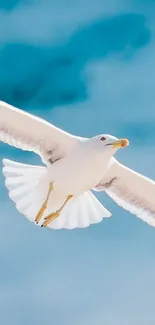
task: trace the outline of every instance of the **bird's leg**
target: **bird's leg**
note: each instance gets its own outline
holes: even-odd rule
[[[49,214],[46,218],[45,216],[45,221],[43,223],[41,227],[47,227],[49,223],[50,223],[59,216],[62,210],[67,203],[73,196],[74,195],[68,195],[64,203],[60,208],[60,210],[59,208],[56,212]]]
[[[48,202],[51,192],[53,189],[53,185],[54,184],[50,183],[46,199],[43,204],[39,211],[38,211],[37,215],[35,219],[36,224],[38,224],[43,215],[45,210],[46,210]]]

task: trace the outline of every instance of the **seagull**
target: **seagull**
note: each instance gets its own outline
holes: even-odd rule
[[[63,228],[67,229],[82,228],[88,227],[89,225],[101,222],[106,217],[110,217],[111,213],[100,203],[93,193],[93,191],[104,191],[120,206],[127,210],[152,226],[155,226],[155,182],[147,177],[143,176],[123,165],[113,157],[118,149],[127,147],[130,142],[126,139],[119,139],[111,135],[105,134],[98,135],[91,138],[84,138],[69,134],[45,120],[30,114],[20,109],[1,101],[0,104],[0,141],[20,149],[34,152],[40,156],[45,166],[28,165],[6,159],[3,159],[3,173],[5,177],[5,184],[8,190],[10,199],[13,200],[18,211],[25,216],[32,222],[44,228],[59,229]]]

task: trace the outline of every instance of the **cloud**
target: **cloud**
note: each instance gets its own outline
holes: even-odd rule
[[[1,42],[14,42],[12,41],[21,42],[19,41],[27,42],[34,44],[58,41],[60,36],[60,40],[64,36],[70,35],[82,25],[106,14],[111,14],[126,10],[129,6],[125,0],[117,0],[117,6],[115,0],[106,3],[102,3],[98,0],[90,4],[89,0],[70,1],[66,0],[48,1],[50,0],[26,0],[22,1],[18,0],[13,0],[7,1],[1,0],[0,3],[1,13],[0,18],[0,36]],[[89,6],[89,12],[87,9]]]
[[[122,226],[116,229],[114,235],[114,224],[112,218],[109,227],[107,222],[96,227],[95,226],[84,231],[63,232],[39,231],[39,229],[26,221],[24,226],[20,215],[18,231],[16,222],[8,235],[14,237],[14,243],[10,245],[7,254],[3,254],[3,248],[1,254],[1,276],[0,280],[1,284],[0,301],[1,309],[1,321],[6,324],[10,324],[10,313],[11,315],[11,324],[17,324],[37,323],[39,325],[45,322],[48,324],[57,322],[58,324],[71,325],[88,324],[92,325],[97,322],[97,324],[116,325],[116,319],[119,324],[123,325],[126,319],[128,312],[128,319],[132,324],[136,324],[149,318],[150,322],[149,324],[153,325],[153,310],[154,270],[153,249],[151,250],[154,234],[150,227],[139,227],[139,240],[134,234],[134,228],[130,240],[128,233],[128,226],[124,235],[124,240],[120,233],[122,230]],[[106,234],[111,228],[111,233],[108,241]],[[143,241],[143,236],[149,236],[149,241]],[[18,216],[14,216],[15,220]],[[129,313],[130,309],[133,313]]]
[[[148,44],[150,40],[150,33],[145,24],[145,20],[143,16],[138,14],[121,14],[121,15],[104,18],[84,25],[75,32],[68,40],[57,46],[35,46],[24,44],[9,44],[1,49],[0,58],[0,98],[16,105],[25,105],[25,103],[37,107],[41,106],[48,107],[83,101],[88,97],[86,81],[83,74],[87,65],[93,61],[107,59],[107,57],[120,53],[124,55],[131,51],[135,52],[142,47]]]
[[[8,9],[5,2],[1,11],[0,28],[1,49],[0,56],[0,98],[34,112],[61,127],[73,133],[89,136],[103,132],[130,137],[132,147],[118,152],[117,158],[130,167],[155,179],[154,163],[155,158],[154,143],[154,59],[155,53],[153,24],[144,18],[147,10],[140,14],[125,1],[90,2],[89,0],[67,1],[36,0],[23,5],[12,3]],[[118,207],[102,193],[97,194],[114,215],[109,220],[84,230],[55,232],[47,229],[43,230],[33,225],[17,212],[4,187],[4,180],[1,175],[0,181],[1,201],[0,252],[0,298],[1,322],[5,324],[20,325],[34,324],[97,325],[130,325],[145,324],[154,325],[154,229]],[[40,163],[40,159],[30,153],[25,153],[0,145],[0,156],[28,163]]]

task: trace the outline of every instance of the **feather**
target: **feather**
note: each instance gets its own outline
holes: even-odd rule
[[[104,191],[120,206],[134,214],[141,219],[151,225],[155,227],[155,182],[152,180],[134,171],[119,163],[116,159],[112,158],[111,161],[111,166],[108,172],[98,185],[94,188],[97,190]]]

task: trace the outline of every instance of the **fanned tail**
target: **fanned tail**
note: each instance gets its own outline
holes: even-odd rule
[[[66,229],[85,228],[93,224],[101,222],[103,218],[110,217],[111,213],[105,208],[93,194],[91,191],[88,191],[78,197],[76,197],[70,200],[66,206],[65,206],[60,215],[57,219],[53,220],[51,224],[48,225],[49,228],[54,229],[59,229],[64,228]]]
[[[48,191],[49,183],[47,168],[38,166],[28,165],[19,163],[5,159],[3,161],[4,166],[3,169],[4,176],[6,177],[5,184],[8,189],[9,193],[9,197],[15,202],[17,210],[24,215],[31,221],[34,222],[35,218],[45,199]],[[87,227],[91,224],[98,223],[102,221],[104,217],[110,217],[111,213],[106,209],[104,207],[92,193],[91,191],[88,191],[78,197],[73,197],[66,205],[62,211],[59,217],[51,222],[48,227],[52,229],[59,229],[64,228],[66,229],[83,228]],[[43,216],[43,218],[49,214],[55,212],[55,203],[59,201],[59,197],[56,197],[54,191],[53,191],[46,210]],[[61,205],[63,202],[60,197]],[[42,219],[40,224],[42,223],[43,219]]]
[[[17,210],[21,213],[25,215],[30,221],[34,221],[34,215],[40,207],[40,203],[43,199],[43,195],[42,182],[45,178],[47,169],[44,167],[37,166],[24,164],[5,159],[3,159],[3,173],[5,177],[5,184],[9,192],[10,199],[14,201],[16,205]]]

